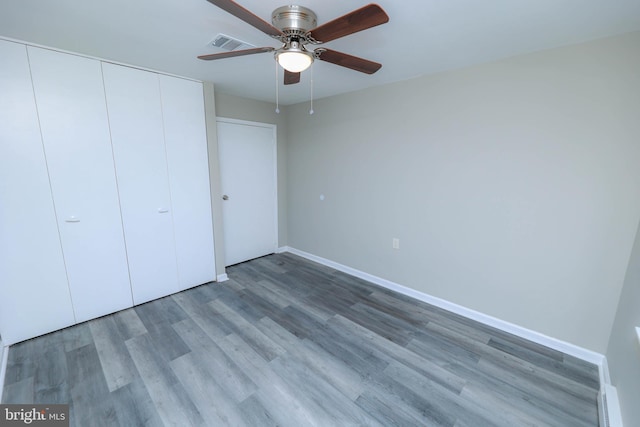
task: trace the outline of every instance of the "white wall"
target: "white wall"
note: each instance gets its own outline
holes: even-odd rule
[[[637,402],[640,395],[640,348],[634,327],[640,327],[640,226],[636,237],[618,307],[607,352],[607,358],[613,385],[617,388],[624,425],[629,427],[635,425],[640,419],[640,407]]]
[[[284,110],[279,114],[275,112],[276,108],[275,104],[259,101],[244,98],[216,92],[215,97],[215,110],[218,117],[230,118],[242,120],[273,124],[277,126],[277,157],[278,179],[278,247],[285,246],[287,242],[287,189],[286,185],[287,175],[287,143],[286,124],[287,116]]]
[[[605,352],[640,214],[640,119],[640,32],[624,36],[542,52],[317,101],[314,116],[309,116],[306,107],[288,108],[288,245],[600,353]],[[393,237],[400,238],[400,250],[391,249]]]

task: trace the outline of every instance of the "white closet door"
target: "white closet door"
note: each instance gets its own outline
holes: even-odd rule
[[[0,40],[0,146],[0,330],[5,346],[71,325],[75,321],[69,292],[60,242],[36,111],[26,49],[23,45]]]
[[[179,291],[171,206],[164,141],[159,82],[157,74],[126,67],[103,63],[103,73],[121,206],[134,303],[138,304]]]
[[[205,118],[202,83],[160,75],[160,81],[164,127],[176,244],[178,271],[180,286],[183,289],[216,280],[214,254],[211,204]]]
[[[42,135],[71,293],[77,321],[81,322],[132,306],[132,300],[110,138],[100,62],[89,59],[38,48],[28,47],[32,76]]]

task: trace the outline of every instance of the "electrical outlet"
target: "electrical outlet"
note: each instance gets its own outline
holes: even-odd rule
[[[399,239],[397,238],[393,238],[392,243],[392,248],[395,249],[399,249]]]

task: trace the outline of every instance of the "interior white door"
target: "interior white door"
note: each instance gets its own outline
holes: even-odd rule
[[[0,146],[0,332],[5,346],[71,325],[75,321],[66,275],[43,148],[40,133],[26,49],[24,45],[0,40]]]
[[[77,322],[85,321],[129,307],[133,305],[116,182],[100,61],[33,47],[28,47],[29,58],[44,147],[67,272]]]
[[[123,222],[134,304],[140,304],[179,291],[172,216],[163,125],[158,74],[103,62],[103,73]]]
[[[269,254],[274,253],[277,247],[277,209],[276,148],[275,125],[233,121],[219,119],[217,123],[219,160],[220,164],[221,186],[223,197],[223,224],[225,256],[225,265],[231,265]]]
[[[179,281],[182,289],[216,280],[208,159],[206,130],[202,83],[169,76],[159,75],[160,82],[164,128],[173,216]]]

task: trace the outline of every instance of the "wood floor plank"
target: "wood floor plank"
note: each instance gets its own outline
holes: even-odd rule
[[[271,318],[294,335],[300,338],[307,338],[322,328],[324,321],[315,317],[314,317],[304,310],[302,310],[295,306],[288,306],[278,312],[269,314]]]
[[[491,338],[488,345],[495,348],[524,360],[528,361],[537,366],[549,369],[550,368],[556,371],[562,371],[562,375],[582,383],[589,387],[596,388],[598,385],[598,379],[583,374],[583,372],[567,367],[563,362],[563,355],[559,352],[552,352],[546,351],[543,353],[538,349],[534,348],[532,349],[530,344],[526,345],[513,343],[499,338]]]
[[[366,377],[372,372],[376,372],[382,370],[387,366],[388,362],[383,355],[373,350],[368,344],[366,339],[353,334],[349,331],[340,327],[335,327],[335,324],[331,323],[334,319],[330,319],[326,327],[318,328],[314,334],[310,335],[307,339],[314,342],[318,346],[347,365],[361,376]]]
[[[62,342],[65,352],[71,351],[89,344],[93,343],[93,337],[87,323],[82,323],[73,327],[67,328],[61,331],[57,331],[49,335],[52,339],[53,345],[57,346]]]
[[[171,296],[163,298],[136,306],[135,305],[134,309],[147,330],[161,323],[172,324],[188,318],[188,316],[184,311],[174,300]]]
[[[508,394],[508,398],[518,397],[515,406],[523,405],[525,409],[532,413],[552,415],[554,419],[566,419],[565,424],[578,423],[584,421],[588,422],[597,416],[597,408],[591,404],[596,398],[597,393],[594,389],[590,402],[582,396],[578,397],[573,394],[561,391],[555,387],[535,381],[531,381],[529,377],[521,375],[516,371],[490,360],[482,359],[477,366],[478,371],[494,379],[510,385],[515,390]]]
[[[392,316],[382,311],[364,304],[358,303],[352,305],[351,310],[341,315],[372,331],[386,339],[404,347],[414,337],[418,330],[415,326],[407,322],[400,318]]]
[[[255,306],[242,299],[244,288],[236,290],[226,286],[227,281],[222,286],[223,288],[220,297],[215,300],[208,303],[209,306],[215,305],[217,301],[222,302],[233,307],[234,312],[239,314],[246,319],[251,322],[257,321],[265,315],[260,306]]]
[[[293,295],[284,287],[280,286],[280,284],[272,282],[268,280],[261,280],[249,289],[252,290],[256,290],[256,288],[262,288],[266,291],[275,294],[283,303],[283,308],[291,306],[313,318],[320,322],[326,321],[335,314],[332,310],[328,310],[321,307],[309,304],[308,299],[306,296],[298,298]]]
[[[379,425],[377,421],[369,415],[358,410],[355,403],[344,395],[321,375],[319,375],[296,357],[287,354],[278,357],[269,363],[274,373],[285,382],[288,386],[302,401],[306,409],[313,413],[314,420],[323,425],[330,426],[361,425],[374,426]]]
[[[407,317],[417,319],[426,325],[433,324],[439,325],[460,333],[479,342],[487,344],[492,335],[480,328],[473,323],[469,324],[469,320],[463,321],[461,317],[452,315],[442,310],[419,301],[411,300],[407,297],[402,298],[396,294],[380,291],[375,291],[362,302],[367,304],[371,301],[386,307],[390,310],[403,313]]]
[[[419,410],[406,404],[401,400],[383,391],[372,388],[366,391],[356,400],[356,404],[365,412],[376,419],[381,425],[388,426],[419,426],[428,425]],[[434,427],[438,427],[438,424],[430,424]]]
[[[528,361],[472,339],[466,334],[460,333],[448,327],[431,322],[424,328],[430,334],[448,340],[478,356],[498,361],[501,366],[507,366],[518,371],[520,375],[540,383],[548,384],[554,388],[577,396],[584,395],[590,400],[595,388],[584,384],[583,383],[567,377],[560,372],[552,369],[546,369]],[[575,368],[589,374],[596,379],[599,373],[593,364],[586,364],[595,370],[590,370],[581,366]],[[570,367],[573,359],[569,357],[563,363],[569,362]],[[415,340],[419,341],[421,336],[416,336]],[[415,343],[411,343],[408,347],[412,347]]]
[[[269,412],[262,404],[255,394],[242,401],[237,407],[242,414],[247,426],[273,427],[278,426],[277,422]]]
[[[481,407],[491,408],[494,413],[491,417],[495,420],[500,420],[500,424],[504,424],[502,418],[506,416],[510,425],[517,426],[542,427],[546,427],[550,426],[548,421],[522,411],[513,405],[514,400],[505,399],[500,396],[490,392],[485,387],[474,385],[468,385],[462,391],[461,396],[475,402]]]
[[[197,316],[208,317],[216,314],[207,303],[216,299],[217,298],[210,299],[205,302],[198,299],[198,295],[194,292],[188,291],[173,294],[171,297],[190,318]],[[172,324],[178,323],[177,321]]]
[[[196,322],[212,339],[222,338],[232,332],[232,328],[227,323],[223,321],[213,308],[206,303],[202,303],[197,301],[187,293],[180,293],[173,296],[174,299],[189,316],[192,321]]]
[[[78,426],[87,425],[110,425],[115,426],[119,425],[114,409],[112,400],[108,399],[109,392],[95,345],[93,343],[66,353],[68,370],[69,396],[73,403],[73,411],[70,415]]]
[[[110,397],[114,403],[114,407],[117,408],[117,417],[121,426],[130,426],[151,427],[162,426],[163,423],[149,394],[141,378],[139,376],[129,383],[111,392]]]
[[[107,384],[109,391],[111,392],[133,381],[138,375],[132,360],[126,347],[125,341],[119,332],[119,330],[114,317],[106,316],[89,322],[89,327],[93,336],[98,355]]]
[[[564,393],[560,393],[552,387],[541,387],[511,372],[496,361],[489,361],[483,359],[473,368],[460,364],[451,364],[448,369],[467,379],[468,384],[483,390],[491,390],[490,402],[508,402],[500,405],[512,407],[514,413],[530,413],[546,425],[553,423],[556,411],[571,417],[573,411],[577,408],[572,403],[577,403],[580,408],[580,399],[566,405],[568,399],[572,401],[572,397]],[[585,417],[592,417],[591,422],[597,424],[597,414],[586,412]],[[592,409],[597,411],[597,405],[591,405]],[[593,395],[593,403],[597,399]],[[558,400],[557,395],[563,399]]]
[[[293,335],[269,318],[264,317],[256,326],[268,336],[284,348],[286,349],[287,353],[301,361],[316,374],[332,385],[349,399],[354,400],[364,391],[363,377],[343,362],[332,356],[313,342],[307,339],[301,340]]]
[[[190,352],[189,347],[184,342],[180,336],[176,333],[171,324],[164,322],[148,327],[148,336],[151,340],[159,355],[168,362]]]
[[[142,335],[148,332],[146,328],[140,319],[135,309],[129,308],[116,313],[112,316],[122,339],[127,340],[137,336]]]
[[[205,421],[200,413],[188,396],[182,385],[170,369],[167,369],[166,359],[160,356],[151,339],[148,335],[142,335],[126,341],[127,346],[136,367],[156,408],[160,417],[166,426],[182,426],[186,425],[199,426],[206,425]]]
[[[450,423],[454,421],[456,425],[463,424],[477,426],[489,426],[514,427],[513,420],[501,421],[500,414],[496,414],[491,408],[485,408],[480,405],[476,405],[462,398],[459,393],[455,393],[439,384],[424,377],[414,370],[399,362],[392,361],[384,371],[386,375],[410,390],[418,396],[427,396],[433,412],[436,417],[440,414],[441,420],[436,422],[445,423]],[[447,417],[455,414],[454,420]]]
[[[395,405],[401,408],[401,412],[412,417],[418,418],[420,421],[419,425],[448,426],[453,426],[458,416],[457,412],[451,410],[453,406],[449,400],[445,404],[437,399],[436,390],[444,390],[444,388],[436,389],[437,388],[429,389],[430,394],[416,393],[413,389],[403,382],[401,377],[395,377],[389,374],[395,372],[390,368],[391,364],[384,370],[372,376],[367,380],[372,386],[367,388],[367,392],[374,390],[381,395],[377,398],[383,400],[389,404],[395,402]],[[449,390],[448,395],[452,394]]]
[[[209,373],[207,369],[201,364],[199,360],[194,359],[194,354],[190,353],[169,362],[170,366],[183,386],[191,401],[194,403],[204,420],[206,425],[243,425],[244,422],[235,401],[227,396],[225,392]]]
[[[63,345],[48,347],[43,357],[39,361],[34,378],[34,399],[39,402],[55,402],[64,401],[69,399],[69,389],[67,380],[68,376],[68,370],[66,356]]]
[[[393,360],[404,364],[429,379],[435,381],[454,392],[459,393],[466,383],[465,379],[455,373],[448,370],[420,354],[391,342],[359,325],[341,316],[337,316],[329,322],[338,335],[344,334],[347,341],[359,340],[367,351],[377,355],[380,360],[384,360],[386,364]],[[381,368],[386,368],[386,365]]]
[[[236,402],[240,402],[246,399],[257,390],[257,387],[250,377],[245,374],[232,359],[228,357],[216,343],[191,319],[187,319],[183,321],[173,325],[175,329],[191,349],[195,363],[202,367],[205,367],[210,376],[217,382],[227,395],[231,396]]]
[[[284,262],[282,262],[278,259],[271,257],[261,257],[256,259],[255,259],[253,264],[270,270],[278,274],[282,274],[286,273],[290,270],[285,267]]]
[[[226,354],[234,360],[259,387],[255,395],[261,404],[273,417],[279,425],[288,426],[316,425],[321,426],[316,420],[313,413],[300,399],[301,397],[288,387],[286,383],[272,371],[267,362],[247,344],[233,333],[218,343]]]
[[[12,404],[16,404],[36,402],[35,397],[34,380],[34,376],[29,376],[5,385],[3,390],[2,403]]]
[[[220,300],[215,300],[208,304],[212,307],[232,325],[235,334],[242,338],[246,342],[259,354],[267,361],[272,360],[279,355],[284,353],[285,350],[266,336],[250,322]]]
[[[286,295],[282,295],[276,292],[273,287],[261,280],[253,284],[255,285],[248,288],[248,292],[256,296],[281,309],[286,307],[291,304],[291,299],[287,298]]]
[[[36,342],[40,340],[33,339],[11,346],[7,359],[7,366],[5,376],[5,385],[10,385],[35,376],[36,369],[36,363],[39,357],[44,353],[44,349],[40,346],[37,348]]]
[[[71,427],[100,426],[207,426],[211,425],[256,426],[398,426],[513,427],[518,426],[598,427],[597,397],[600,377],[595,365],[409,297],[288,253],[271,255],[227,268],[228,282],[205,284],[173,295],[11,346],[9,350],[3,397],[3,403],[69,403]]]

